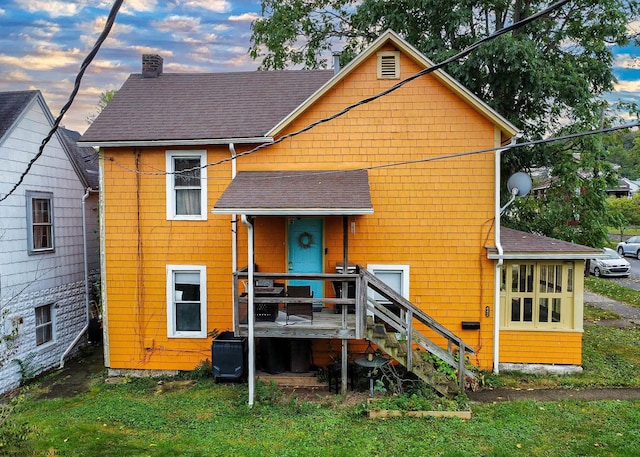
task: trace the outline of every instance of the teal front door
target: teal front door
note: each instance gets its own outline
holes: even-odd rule
[[[290,218],[288,226],[288,267],[289,273],[323,273],[323,219]],[[292,285],[310,285],[313,292],[313,296],[319,298],[323,297],[323,281],[308,281],[298,280],[288,282]]]

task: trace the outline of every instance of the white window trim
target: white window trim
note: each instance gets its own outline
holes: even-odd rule
[[[402,295],[405,299],[409,300],[410,290],[409,291],[410,279],[410,266],[405,264],[368,264],[366,269],[370,272],[375,275],[377,271],[381,272],[385,271],[394,272],[402,272]],[[373,298],[374,291],[369,290],[370,298]]]
[[[167,311],[167,336],[170,338],[205,338],[207,335],[207,297],[206,288],[207,278],[205,265],[167,265],[166,270],[167,284],[166,289]],[[198,331],[176,331],[175,326],[174,285],[173,277],[175,272],[195,272],[196,270],[200,275],[200,307],[201,329]]]
[[[208,187],[207,182],[207,169],[205,166],[207,162],[207,154],[206,150],[195,150],[191,151],[166,151],[166,216],[167,220],[201,220],[206,221],[208,216],[207,209],[207,191]],[[174,163],[172,159],[176,157],[188,157],[200,159],[201,173],[201,207],[199,215],[176,215],[176,203],[174,187]]]
[[[46,306],[50,306],[51,322],[51,340],[45,342],[39,345],[37,343],[37,331],[38,327],[37,323],[37,319],[34,319],[34,341],[36,345],[36,349],[41,350],[39,349],[46,348],[52,345],[56,342],[56,306],[52,303],[48,303],[34,307],[34,316],[37,316],[37,309]]]
[[[26,206],[27,228],[27,251],[29,255],[55,252],[55,223],[54,202],[53,193],[27,190],[26,193]],[[34,248],[33,229],[33,199],[44,199],[49,200],[50,204],[51,232],[51,247],[38,249]]]

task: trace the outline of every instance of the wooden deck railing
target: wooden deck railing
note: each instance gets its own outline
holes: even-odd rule
[[[348,323],[346,319],[342,319],[342,327],[352,329],[357,340],[364,338],[366,327],[366,303],[358,300],[360,283],[358,274],[340,273],[329,274],[325,273],[320,274],[304,273],[293,274],[287,273],[254,273],[254,279],[257,283],[262,280],[267,280],[275,284],[291,281],[311,281],[336,282],[341,283],[341,291],[348,291],[351,283],[355,289],[355,297],[315,297],[309,298],[278,296],[271,297],[267,296],[254,297],[254,301],[263,304],[285,304],[291,303],[332,304],[336,306],[342,306],[345,311],[349,305],[355,307],[355,324]],[[234,325],[237,330],[241,324],[240,319],[241,314],[240,310],[248,301],[248,297],[242,295],[246,291],[242,283],[248,280],[248,274],[243,271],[234,273],[235,320]],[[339,321],[339,315],[334,320]]]
[[[476,352],[457,336],[426,313],[396,292],[385,283],[361,266],[357,266],[355,274],[344,273],[326,274],[254,273],[254,281],[267,280],[274,283],[296,280],[311,281],[328,281],[341,283],[341,291],[348,291],[350,282],[354,285],[355,297],[318,297],[308,298],[277,296],[266,296],[254,297],[254,302],[265,304],[309,303],[333,304],[337,306],[343,305],[342,319],[336,316],[337,325],[357,339],[366,339],[367,311],[378,319],[389,325],[409,342],[414,342],[427,351],[433,354],[457,370],[461,389],[463,389],[466,376],[474,376],[465,368],[466,354],[472,355]],[[239,329],[247,323],[241,322],[241,305],[247,306],[248,298],[244,293],[243,283],[249,279],[246,271],[234,272],[235,319],[234,328]],[[415,322],[421,323],[446,341],[446,349],[415,329]],[[410,372],[413,364],[412,357],[413,351],[407,350],[406,367]],[[355,320],[347,320],[347,306],[355,306]],[[373,292],[384,298],[385,303],[373,299]],[[299,326],[290,331],[300,335]],[[313,337],[324,337],[321,333],[315,332]],[[334,337],[335,333],[327,333],[326,337]],[[286,335],[287,329],[283,329],[281,335]],[[397,314],[391,311],[400,310]]]

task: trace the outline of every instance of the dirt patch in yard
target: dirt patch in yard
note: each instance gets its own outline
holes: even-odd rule
[[[82,352],[77,356],[66,362],[63,368],[52,370],[37,378],[37,382],[38,386],[37,391],[37,398],[47,399],[62,398],[68,398],[89,391],[92,383],[103,381],[106,370],[104,366],[103,350],[102,346],[89,346],[82,349]]]

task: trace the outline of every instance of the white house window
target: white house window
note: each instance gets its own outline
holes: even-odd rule
[[[203,167],[206,165],[206,151],[169,151],[166,155],[167,176],[166,180],[167,194],[167,220],[207,220],[207,169]]]
[[[507,308],[503,319],[503,327],[510,328],[529,328],[534,329],[557,328],[570,328],[573,321],[572,312],[574,297],[574,268],[573,264],[543,262],[514,262],[504,266],[502,271],[503,285],[502,293],[506,298],[505,303]]]
[[[47,343],[53,341],[53,314],[52,305],[49,304],[35,308],[36,328],[36,345],[39,346]]]
[[[367,270],[383,281],[396,292],[405,298],[409,300],[409,265],[377,264],[367,264]],[[390,302],[377,293],[373,292],[373,299],[381,303],[387,304]]]
[[[206,266],[190,265],[167,265],[167,309],[168,337],[201,338],[206,337]]]
[[[54,251],[54,229],[53,206],[53,193],[43,192],[26,191],[27,221],[27,228],[28,254],[34,254]]]

